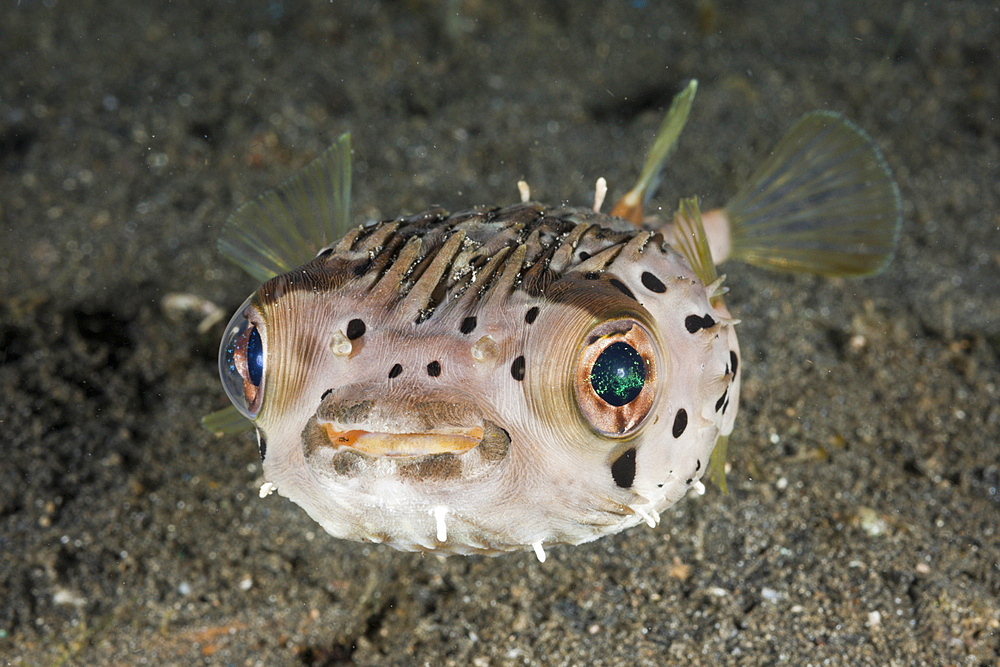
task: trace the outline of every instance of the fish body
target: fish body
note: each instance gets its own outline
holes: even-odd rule
[[[800,183],[765,176],[735,198],[738,206],[701,217],[696,201],[685,201],[672,221],[643,220],[641,209],[690,107],[693,85],[676,102],[664,126],[675,137],[656,145],[636,189],[607,216],[594,208],[554,207],[531,201],[450,213],[440,209],[352,228],[342,234],[328,221],[346,217],[345,139],[296,178],[234,214],[219,246],[264,282],[236,313],[224,336],[219,358],[223,382],[235,406],[257,429],[267,486],[298,503],[332,535],[412,550],[451,554],[493,554],[532,548],[542,560],[545,545],[583,543],[643,522],[652,525],[713,466],[721,473],[724,446],[737,414],[741,367],[737,336],[714,265],[727,254],[788,268],[847,274],[869,273],[887,262],[898,227],[898,194],[880,156],[865,136],[836,118],[819,119],[819,133],[834,132],[811,150],[806,142],[785,150],[777,170],[786,176],[797,160],[808,160],[814,173]],[[829,183],[846,160],[854,180]],[[841,232],[853,226],[866,230],[846,242]],[[824,231],[836,217],[839,233]]]

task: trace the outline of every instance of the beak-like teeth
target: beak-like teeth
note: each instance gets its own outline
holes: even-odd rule
[[[449,453],[459,455],[476,447],[483,440],[484,430],[481,426],[467,428],[443,428],[420,433],[394,433],[372,432],[361,430],[338,430],[334,424],[327,423],[323,426],[330,441],[335,447],[350,448],[374,457],[417,457],[435,454]]]

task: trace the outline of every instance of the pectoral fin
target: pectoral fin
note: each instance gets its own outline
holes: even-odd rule
[[[283,184],[240,206],[227,220],[218,241],[218,250],[260,282],[289,271],[313,259],[320,250],[341,238],[349,228],[349,207],[351,180],[350,134],[343,134],[332,146]]]
[[[206,430],[215,434],[232,434],[244,431],[253,427],[253,423],[242,415],[234,406],[229,406],[204,416],[200,421],[202,427]]]

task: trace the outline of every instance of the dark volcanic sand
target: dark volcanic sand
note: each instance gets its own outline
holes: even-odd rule
[[[1000,661],[1000,333],[1000,120],[1000,13],[995,2],[626,2],[492,3],[481,0],[295,4],[276,2],[122,2],[8,0],[0,11],[0,654],[15,665],[702,664],[999,665]],[[712,487],[663,514],[663,522],[575,548],[551,548],[543,566],[531,554],[443,560],[332,539],[294,505],[279,497],[257,498],[261,472],[252,436],[216,438],[198,428],[200,416],[225,405],[214,362],[221,323],[199,335],[197,314],[171,316],[161,305],[168,292],[191,293],[219,305],[228,315],[256,285],[214,252],[219,227],[234,205],[286,178],[346,129],[355,133],[355,221],[443,204],[512,203],[521,177],[542,200],[587,203],[598,175],[619,195],[630,184],[671,96],[692,76],[702,85],[658,202],[670,209],[683,194],[719,204],[802,112],[822,107],[844,112],[875,136],[895,170],[906,202],[899,254],[887,274],[859,282],[779,275],[742,266],[725,266],[745,357],[743,405],[733,438],[729,496]]]

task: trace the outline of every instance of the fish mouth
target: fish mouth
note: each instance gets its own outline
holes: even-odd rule
[[[410,414],[400,420],[382,418],[360,422],[327,421],[315,416],[309,420],[302,433],[302,451],[310,468],[320,474],[341,481],[349,479],[357,482],[368,483],[394,476],[405,482],[424,483],[473,479],[493,469],[507,459],[511,445],[510,433],[500,425],[488,419],[470,420],[463,423],[415,423]],[[371,417],[379,417],[373,409]]]
[[[379,395],[375,388],[364,385],[350,385],[333,390],[325,396],[303,433],[303,442],[307,459],[323,450],[333,463],[350,461],[362,466],[382,462],[381,470],[389,470],[383,464],[409,465],[429,460],[461,460],[470,465],[476,465],[475,461],[497,462],[506,456],[510,443],[509,433],[499,424],[490,420],[470,397],[455,391],[430,391],[418,386],[401,386],[391,394]]]
[[[473,449],[481,443],[485,434],[483,427],[477,426],[468,428],[454,427],[438,428],[420,432],[404,433],[379,432],[357,429],[343,430],[333,423],[320,424],[333,447],[349,449],[374,457],[419,457],[437,454],[461,455]]]

